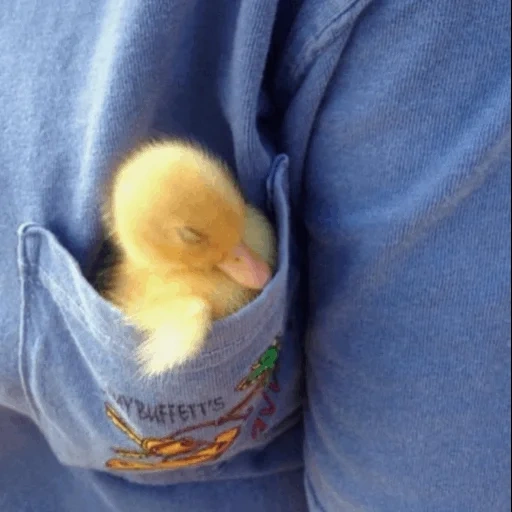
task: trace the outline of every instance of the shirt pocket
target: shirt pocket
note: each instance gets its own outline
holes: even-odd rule
[[[278,237],[278,261],[275,275],[257,299],[235,314],[215,323],[204,349],[195,359],[176,370],[154,378],[141,378],[134,357],[134,350],[140,340],[138,333],[126,323],[121,312],[101,297],[85,278],[75,260],[50,231],[38,225],[26,224],[19,228],[19,257],[22,286],[22,322],[21,365],[23,382],[34,418],[62,464],[110,472],[141,483],[170,483],[212,478],[219,474],[229,474],[230,461],[236,460],[237,472],[244,463],[247,474],[258,473],[250,458],[300,419],[301,345],[293,328],[288,326],[287,318],[294,307],[298,277],[297,270],[290,262],[291,244],[287,157],[281,154],[274,161],[267,180],[268,198]],[[274,463],[290,466],[290,462],[280,455]],[[280,468],[264,467],[265,472]]]

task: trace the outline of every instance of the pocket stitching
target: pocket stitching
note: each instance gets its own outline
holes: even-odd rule
[[[29,375],[29,364],[26,357],[26,340],[27,324],[30,320],[30,316],[27,305],[27,296],[32,294],[32,290],[28,287],[28,281],[32,281],[33,277],[28,273],[26,276],[21,272],[22,297],[21,312],[21,322],[19,350],[19,369],[22,387],[25,396],[27,400],[32,417],[35,421],[40,418],[40,413],[35,401],[30,392]]]
[[[58,308],[70,312],[83,327],[96,337],[107,343],[114,341],[112,338],[103,332],[103,328],[99,331],[91,325],[87,325],[85,312],[60,286],[41,266],[39,270],[42,275],[40,280],[42,285],[48,288],[51,294],[59,296],[66,300],[61,301],[53,299]],[[103,319],[98,319],[101,324],[103,325]]]
[[[54,299],[55,304],[60,309],[70,313],[85,330],[93,335],[96,339],[100,339],[109,349],[114,342],[119,348],[119,342],[110,336],[92,327],[86,320],[86,315],[83,309],[74,302],[70,297],[51,277],[43,268],[39,267],[39,269],[43,275],[41,284],[57,295],[65,299],[64,301]],[[203,371],[207,369],[222,365],[225,361],[226,354],[232,357],[250,346],[253,341],[259,337],[267,325],[262,323],[260,328],[252,333],[250,337],[243,339],[239,339],[235,342],[229,343],[225,347],[206,352],[196,361],[204,361],[204,365],[199,365],[192,368],[185,368],[187,373]],[[267,318],[272,322],[279,316],[277,312]],[[271,335],[268,340],[270,340],[280,335],[280,330],[278,329],[275,335]],[[262,311],[266,314],[271,308],[271,304]],[[132,349],[127,348],[126,351],[132,354]],[[234,354],[233,350],[238,350]],[[213,363],[210,361],[214,359]]]

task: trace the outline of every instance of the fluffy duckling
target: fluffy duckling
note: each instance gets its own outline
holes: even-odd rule
[[[145,144],[129,156],[115,172],[105,205],[105,223],[119,255],[118,260],[109,270],[108,287],[102,292],[106,298],[118,306],[145,335],[136,355],[145,375],[158,375],[194,357],[202,347],[213,322],[238,310],[255,298],[271,277],[275,261],[276,244],[272,227],[262,213],[245,202],[225,164],[198,146],[174,140]]]

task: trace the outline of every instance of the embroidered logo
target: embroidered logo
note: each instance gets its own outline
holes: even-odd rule
[[[136,449],[112,448],[116,455],[105,463],[106,467],[113,470],[136,471],[151,471],[165,469],[177,469],[217,460],[231,447],[241,432],[243,425],[254,412],[253,403],[257,397],[262,397],[265,404],[259,411],[251,426],[251,438],[256,441],[267,429],[266,419],[275,413],[276,407],[268,391],[279,392],[279,386],[275,377],[279,354],[279,342],[276,340],[251,367],[249,372],[234,388],[236,392],[246,392],[245,396],[230,410],[214,419],[192,424],[175,431],[163,437],[141,437],[122,417],[112,404],[105,402],[105,411],[112,424],[125,434],[137,447]],[[228,427],[210,439],[202,439],[191,433],[211,427],[224,426]]]

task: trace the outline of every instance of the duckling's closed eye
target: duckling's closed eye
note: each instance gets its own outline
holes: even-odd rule
[[[195,245],[202,243],[207,242],[207,236],[197,231],[192,228],[185,226],[186,227],[181,227],[177,229],[177,231],[182,241],[188,244]]]

